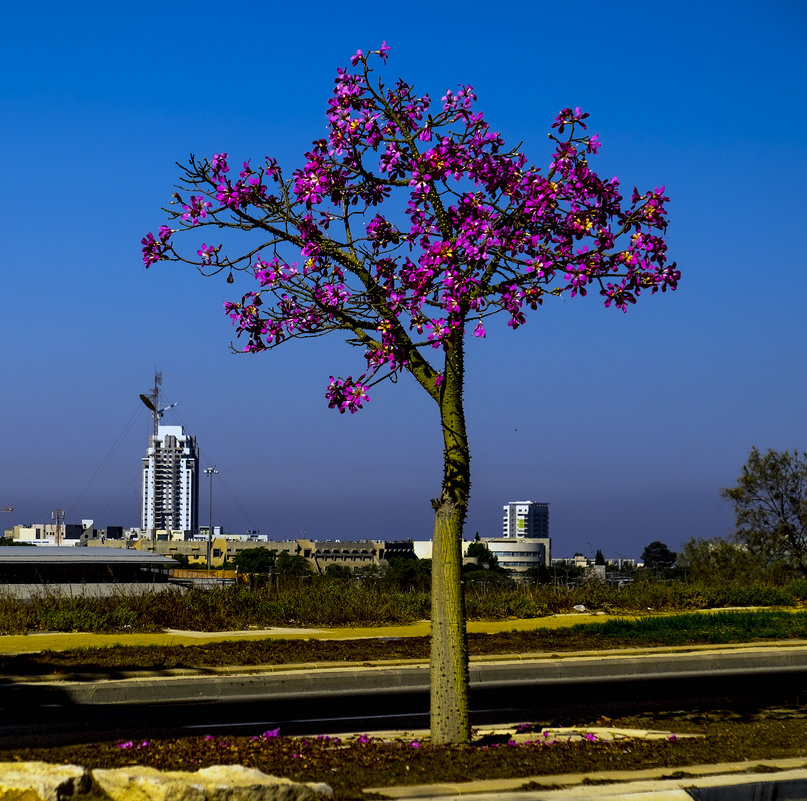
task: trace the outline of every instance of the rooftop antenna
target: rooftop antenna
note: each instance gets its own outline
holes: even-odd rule
[[[179,404],[174,402],[165,406],[161,407],[159,398],[162,379],[162,373],[155,370],[154,385],[150,393],[146,394],[141,393],[139,396],[142,402],[149,408],[152,413],[153,419],[153,435],[157,437],[159,422],[166,411]]]

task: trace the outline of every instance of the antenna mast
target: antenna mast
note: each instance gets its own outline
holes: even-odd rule
[[[162,376],[161,372],[155,371],[154,380],[154,385],[150,393],[146,394],[141,393],[139,396],[142,402],[149,408],[152,413],[153,419],[153,434],[156,438],[158,431],[159,420],[162,415],[159,408],[159,397],[162,380]]]
[[[149,394],[145,394],[141,393],[139,396],[142,402],[149,408],[152,413],[153,419],[153,435],[157,438],[159,423],[165,412],[179,403],[175,402],[162,407],[161,408],[159,399],[162,376],[161,372],[155,371],[154,382],[154,386]]]

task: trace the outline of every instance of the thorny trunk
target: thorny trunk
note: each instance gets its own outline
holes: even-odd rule
[[[431,621],[431,741],[440,744],[467,744],[470,739],[468,699],[469,676],[464,597],[461,577],[462,557],[462,535],[470,489],[470,458],[463,407],[464,351],[462,339],[447,351],[444,383],[440,404],[441,421],[444,443],[444,472],[441,496],[433,501],[435,512],[433,543]]]

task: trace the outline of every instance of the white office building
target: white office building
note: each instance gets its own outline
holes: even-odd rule
[[[144,533],[153,537],[156,530],[181,530],[194,534],[198,528],[199,482],[199,453],[195,437],[186,435],[182,426],[158,425],[157,434],[150,437],[147,453],[142,462],[143,470],[141,527]]]
[[[549,565],[551,558],[551,541],[549,537],[549,514],[548,503],[526,501],[512,501],[503,507],[503,522],[502,537],[484,539],[493,554],[497,557],[499,565],[513,575],[525,572],[530,569]]]
[[[529,501],[512,501],[503,507],[504,512],[503,519],[503,530],[502,537],[507,538],[549,538],[549,504]]]

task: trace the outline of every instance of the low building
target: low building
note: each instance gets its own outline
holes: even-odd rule
[[[413,550],[417,559],[432,559],[433,543],[431,539],[427,540],[413,540]]]
[[[0,549],[0,584],[3,592],[19,597],[31,597],[47,587],[47,593],[63,593],[69,595],[106,595],[124,590],[147,590],[156,586],[165,586],[169,579],[169,571],[178,565],[175,561],[166,557],[118,549],[98,548],[81,548],[58,546],[39,548],[20,546],[8,546]]]
[[[311,546],[311,554],[308,558],[317,573],[324,574],[329,565],[337,565],[354,569],[373,565],[378,566],[387,562],[383,543],[369,540],[357,541],[337,541],[309,541]],[[307,541],[297,541],[301,543]]]
[[[383,544],[384,546],[385,558],[388,560],[398,558],[412,560],[417,558],[416,554],[414,541],[410,539],[409,540],[393,541],[386,540]]]
[[[551,540],[547,537],[536,538],[530,537],[503,537],[499,538],[483,538],[482,542],[486,544],[493,555],[497,558],[499,566],[515,577],[526,572],[531,569],[548,566],[551,561]]]
[[[284,552],[294,556],[300,556],[308,560],[313,572],[323,574],[329,565],[334,564],[353,568],[385,564],[385,552],[383,543],[375,541],[314,541],[305,539],[281,541],[258,540],[223,537],[215,537],[211,543],[211,567],[220,568],[244,549],[265,548],[278,554]],[[159,540],[155,542],[142,537],[130,546],[138,550],[170,556],[185,556],[190,564],[207,565],[207,554],[208,544],[206,538],[196,538],[192,540]]]

